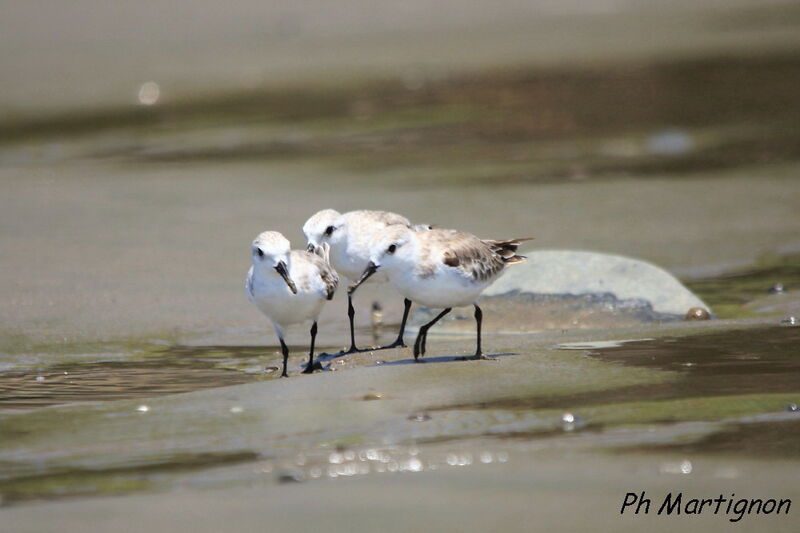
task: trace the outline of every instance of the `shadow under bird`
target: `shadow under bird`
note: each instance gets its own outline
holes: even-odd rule
[[[424,231],[430,228],[425,225],[412,225],[408,219],[398,214],[382,211],[361,210],[353,211],[342,214],[332,209],[325,209],[316,213],[307,220],[302,229],[308,241],[308,250],[312,251],[325,244],[330,246],[330,262],[339,274],[353,281],[359,279],[369,263],[372,244],[385,229],[396,226],[413,231]],[[348,313],[350,332],[350,347],[344,354],[360,351],[356,346],[354,328],[355,311],[352,301],[352,294],[348,292]],[[406,322],[412,302],[406,298],[404,302],[404,310],[398,338],[391,344],[381,348],[406,347],[403,339]],[[385,277],[378,276],[378,280],[385,281]]]
[[[260,234],[251,244],[252,264],[245,281],[245,288],[248,299],[269,318],[280,341],[283,359],[282,377],[287,377],[288,348],[284,340],[284,329],[290,325],[312,321],[308,364],[302,372],[311,373],[314,368],[314,347],[317,330],[317,319],[326,300],[332,299],[338,283],[338,277],[325,258],[327,247],[321,247],[318,254],[300,250],[291,250],[289,241],[279,232],[268,231]]]
[[[477,334],[476,353],[470,359],[487,359],[483,354],[481,344],[482,311],[476,302],[481,293],[501,275],[509,265],[524,261],[526,257],[516,254],[519,244],[531,238],[503,240],[482,240],[471,234],[454,230],[433,228],[427,231],[415,231],[403,226],[392,226],[384,230],[373,242],[369,261],[360,278],[347,291],[351,294],[360,285],[379,271],[384,272],[395,289],[408,300],[432,308],[445,308],[434,319],[420,327],[414,346],[414,360],[425,354],[428,330],[454,307],[474,305]]]

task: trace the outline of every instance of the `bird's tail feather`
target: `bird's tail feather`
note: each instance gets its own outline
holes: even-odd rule
[[[493,252],[498,254],[502,258],[504,263],[510,264],[522,262],[526,260],[526,257],[517,254],[517,250],[521,242],[533,240],[533,238],[517,238],[519,239],[499,240],[488,240],[484,241],[490,246]]]

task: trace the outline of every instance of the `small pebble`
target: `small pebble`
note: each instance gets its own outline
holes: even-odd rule
[[[769,292],[775,294],[780,294],[785,292],[785,289],[783,284],[781,283],[777,283],[770,287]]]
[[[299,471],[293,471],[282,471],[277,474],[277,479],[279,483],[295,483],[302,482],[304,479],[303,473]]]
[[[362,400],[366,401],[377,400],[385,399],[386,397],[384,394],[380,393],[371,392],[366,394],[362,397]]]
[[[687,312],[685,316],[685,320],[708,320],[711,318],[710,314],[706,309],[699,307],[693,307]]]

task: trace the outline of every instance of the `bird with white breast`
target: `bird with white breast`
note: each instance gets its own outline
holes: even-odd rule
[[[332,209],[324,209],[311,216],[303,226],[303,230],[308,242],[308,250],[314,250],[324,244],[330,245],[330,262],[338,273],[352,281],[358,280],[369,263],[372,246],[386,228],[396,227],[404,228],[410,231],[421,231],[430,228],[424,225],[413,226],[407,218],[392,212],[364,210],[353,211],[342,214]],[[343,353],[351,353],[359,351],[355,343],[354,321],[355,311],[352,301],[352,291],[348,295],[348,314],[350,330],[350,349]],[[398,337],[393,343],[382,348],[405,347],[403,339],[406,322],[412,302],[406,298],[404,302],[404,310]]]
[[[386,228],[372,241],[369,262],[357,282],[348,288],[350,293],[377,272],[385,272],[394,288],[408,300],[432,308],[445,308],[434,319],[420,327],[414,346],[415,361],[425,354],[428,330],[454,307],[474,305],[477,334],[476,353],[469,359],[488,359],[482,352],[481,341],[482,311],[476,302],[482,291],[499,278],[509,265],[524,261],[525,257],[516,253],[520,243],[531,239],[484,240],[465,232],[438,228],[417,232],[407,227],[397,225]]]
[[[283,359],[282,377],[287,377],[288,348],[284,339],[284,331],[289,325],[312,321],[310,332],[311,338],[308,363],[303,372],[310,373],[314,370],[314,345],[317,332],[317,319],[326,300],[332,299],[338,283],[338,276],[328,263],[326,258],[327,246],[320,246],[318,254],[300,250],[291,250],[289,241],[279,232],[269,231],[260,234],[251,244],[252,264],[245,281],[245,288],[248,299],[269,318],[280,341]]]

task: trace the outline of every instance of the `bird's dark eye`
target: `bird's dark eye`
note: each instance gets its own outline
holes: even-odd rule
[[[264,254],[264,252],[259,248],[257,248],[257,253],[260,258],[263,258]]]
[[[387,253],[392,254],[396,251],[397,246],[394,244],[393,244],[389,246],[387,250]]]
[[[334,226],[328,226],[325,231],[324,234],[326,236],[330,236],[333,232],[335,230]]]

